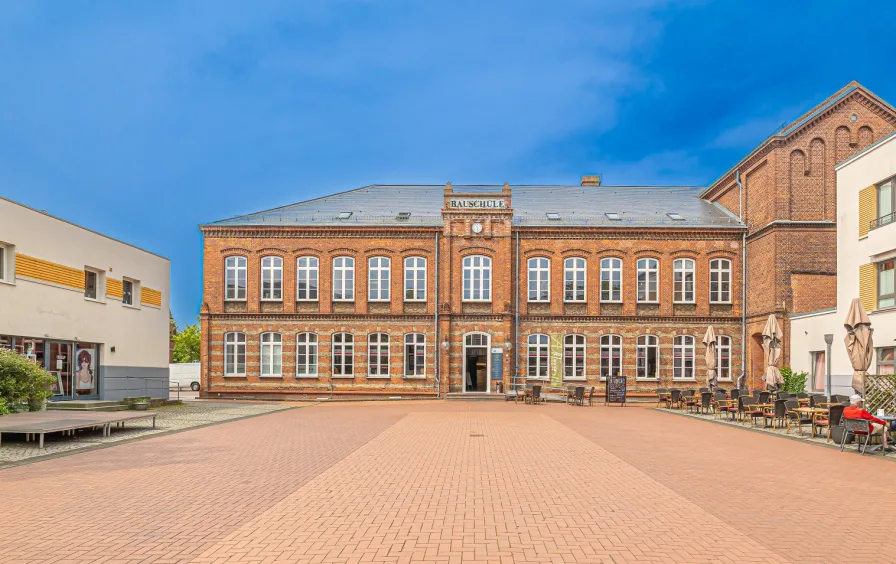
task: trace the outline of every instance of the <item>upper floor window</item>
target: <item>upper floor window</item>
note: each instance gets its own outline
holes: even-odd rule
[[[230,256],[225,259],[225,300],[246,300],[247,262],[246,257],[238,256]]]
[[[353,354],[354,350],[353,343],[353,335],[349,333],[335,333],[332,338],[332,376],[337,377],[353,377]]]
[[[282,375],[282,337],[280,333],[268,332],[261,335],[260,358],[261,356],[261,377],[278,377]]]
[[[563,356],[564,368],[563,379],[585,379],[585,335],[564,335]]]
[[[673,343],[673,379],[694,379],[694,337],[687,335],[675,336]]]
[[[410,333],[405,336],[405,376],[410,377],[420,377],[425,375],[425,335],[422,333]]]
[[[368,376],[375,377],[387,377],[389,374],[390,357],[389,352],[389,335],[384,333],[374,333],[369,335],[368,340]]]
[[[282,300],[282,281],[283,277],[282,258],[275,256],[262,257],[261,266],[261,300],[279,301]]]
[[[12,246],[0,242],[0,282],[12,282],[14,249]]]
[[[550,260],[543,257],[537,257],[528,259],[528,302],[550,302]]]
[[[297,345],[296,352],[297,377],[308,377],[317,376],[318,372],[318,337],[316,333],[298,333],[296,341]]]
[[[658,302],[658,284],[659,272],[657,259],[649,258],[646,258],[637,260],[637,302]]]
[[[673,301],[680,303],[692,303],[695,301],[694,292],[695,261],[690,259],[676,259],[673,264],[674,277],[673,280]]]
[[[246,338],[244,333],[234,332],[225,334],[224,361],[224,376],[241,376],[246,374]]]
[[[658,338],[653,335],[642,335],[637,338],[637,356],[636,379],[658,379],[659,353]]]
[[[85,267],[84,290],[84,294],[85,298],[99,301],[103,301],[105,296],[105,273],[101,270]]]
[[[128,278],[122,278],[122,304],[132,306],[139,302],[139,282]]]
[[[547,380],[549,377],[549,339],[548,335],[540,334],[533,334],[528,337],[528,378],[533,379],[542,379]]]
[[[621,371],[621,363],[622,341],[621,336],[615,335],[603,335],[600,340],[600,379],[605,380],[609,375],[618,376]]]
[[[405,301],[426,301],[426,259],[422,257],[407,257],[404,262],[405,266]]]
[[[622,287],[622,260],[618,258],[603,258],[601,262],[601,302],[622,302],[622,297],[621,293]]]
[[[714,259],[710,261],[710,303],[731,303],[731,261],[727,259]]]
[[[717,376],[719,380],[729,381],[732,379],[731,368],[731,340],[730,336],[720,335],[717,338]]]
[[[462,262],[463,274],[463,301],[491,301],[491,260],[489,257],[474,255],[464,257]]]
[[[333,301],[354,301],[354,259],[351,257],[335,257],[333,261]]]
[[[584,302],[586,299],[586,262],[585,258],[574,257],[565,259],[564,264],[564,301],[569,302]]]
[[[309,256],[297,258],[297,294],[296,299],[300,301],[318,301],[318,294],[319,262],[318,257]]]
[[[390,301],[390,274],[391,262],[389,258],[385,257],[371,257],[368,262],[368,277],[369,281],[368,290],[368,301]]]
[[[896,176],[879,185],[877,189],[877,215],[876,228],[896,221],[896,191]]]
[[[878,308],[883,308],[896,306],[896,280],[894,280],[894,265],[896,261],[891,260],[878,263]]]

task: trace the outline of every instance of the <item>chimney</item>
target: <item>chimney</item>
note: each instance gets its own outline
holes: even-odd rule
[[[599,175],[587,175],[581,177],[581,186],[590,186],[597,187],[601,185],[601,179]]]

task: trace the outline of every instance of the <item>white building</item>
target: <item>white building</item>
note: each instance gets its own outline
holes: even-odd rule
[[[57,379],[54,389],[56,399],[92,399],[115,400],[128,396],[168,397],[170,262],[165,258],[9,200],[0,197],[0,348],[13,349],[44,365]]]
[[[791,362],[793,370],[809,372],[809,389],[823,391],[825,379],[825,334],[833,335],[831,354],[833,393],[851,393],[850,381],[853,371],[844,345],[845,331],[844,322],[851,302],[856,296],[860,298],[871,320],[875,353],[869,373],[894,374],[894,347],[896,343],[896,291],[894,287],[894,263],[896,259],[896,146],[896,132],[884,138],[836,166],[837,188],[837,309],[791,316]]]

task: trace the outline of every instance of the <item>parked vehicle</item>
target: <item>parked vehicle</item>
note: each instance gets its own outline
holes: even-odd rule
[[[188,387],[194,391],[200,391],[200,362],[192,363],[177,363],[169,364],[169,383],[172,388],[176,388],[178,384],[183,387]]]

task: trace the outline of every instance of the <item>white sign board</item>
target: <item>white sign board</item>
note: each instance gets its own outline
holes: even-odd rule
[[[448,207],[451,209],[506,209],[506,207],[504,199],[480,198],[453,198],[448,200]]]

